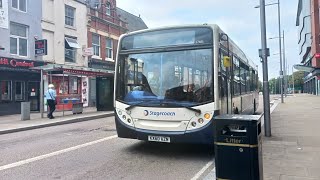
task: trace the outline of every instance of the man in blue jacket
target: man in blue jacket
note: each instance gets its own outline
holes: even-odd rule
[[[49,107],[48,115],[46,116],[50,119],[53,119],[54,118],[53,113],[55,111],[56,107],[55,108],[56,104],[56,92],[54,88],[55,88],[53,84],[49,84],[48,88],[49,88],[45,94],[46,100],[47,98],[47,103]]]

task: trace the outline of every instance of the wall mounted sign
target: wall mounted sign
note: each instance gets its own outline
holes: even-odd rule
[[[41,39],[43,40],[36,40],[35,43],[35,54],[36,56],[40,56],[47,55],[47,40],[45,39]]]

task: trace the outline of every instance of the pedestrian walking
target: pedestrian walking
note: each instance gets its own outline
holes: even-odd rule
[[[56,93],[55,88],[53,84],[49,84],[48,88],[49,88],[46,93],[45,95],[47,100],[47,104],[49,107],[48,115],[46,116],[50,119],[53,119],[54,118],[53,113],[55,111],[56,107],[55,107],[57,103],[56,102]]]

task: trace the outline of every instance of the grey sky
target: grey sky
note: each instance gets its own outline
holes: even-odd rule
[[[259,61],[258,50],[261,46],[260,37],[260,14],[259,9],[253,8],[259,4],[259,0],[163,0],[159,1],[151,0],[117,0],[117,6],[128,11],[137,16],[140,14],[141,17],[150,28],[169,25],[194,24],[204,23],[213,24],[218,24],[239,46],[255,63],[259,65],[259,74],[261,80],[262,78],[261,64]],[[280,0],[281,8],[281,25],[285,33],[286,56],[291,74],[291,66],[300,62],[298,51],[297,37],[297,28],[295,24],[298,0]],[[278,39],[274,39],[267,42],[271,52],[269,59],[269,79],[278,76],[279,72],[279,55],[272,55],[279,53]],[[267,38],[278,37],[278,26],[277,5],[266,6],[267,22]],[[276,2],[273,0],[266,0],[266,4]]]

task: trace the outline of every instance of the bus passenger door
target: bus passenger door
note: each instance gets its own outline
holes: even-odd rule
[[[222,114],[226,114],[228,111],[228,103],[227,99],[228,101],[226,90],[227,92],[227,83],[225,74],[221,73],[220,74],[218,80],[219,78],[219,86],[220,94],[219,92],[221,104],[220,108],[221,106],[220,113]]]
[[[227,67],[224,62],[224,56],[225,58],[227,53],[226,53],[220,50],[220,64],[219,83],[220,91],[221,109],[221,114],[232,114],[232,107],[231,82],[231,75],[230,70],[231,72],[231,67]]]

